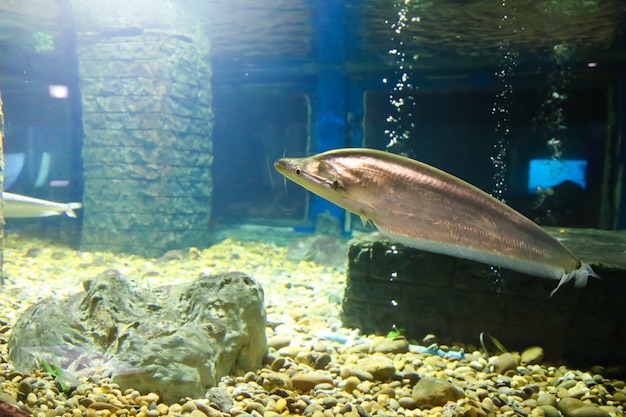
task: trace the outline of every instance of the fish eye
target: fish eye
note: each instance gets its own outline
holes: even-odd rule
[[[294,171],[296,175],[300,176],[302,172],[301,168],[300,167],[296,167]]]

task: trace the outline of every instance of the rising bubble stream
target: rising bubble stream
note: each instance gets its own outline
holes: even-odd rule
[[[494,169],[493,174],[493,186],[491,194],[502,202],[506,202],[505,196],[507,189],[507,150],[509,146],[511,130],[510,112],[513,100],[513,88],[512,79],[518,63],[518,54],[511,42],[512,38],[518,34],[514,16],[515,9],[504,0],[501,2],[503,12],[498,26],[501,36],[499,44],[499,52],[501,57],[499,66],[495,73],[499,87],[499,91],[495,96],[492,111],[495,121],[495,127],[496,141],[493,146],[493,154],[490,158]],[[500,269],[492,266],[490,271],[496,291],[500,291],[501,281]]]
[[[414,127],[411,107],[415,106],[415,98],[410,92],[415,88],[410,79],[410,71],[412,67],[412,62],[419,57],[415,56],[407,58],[404,38],[413,41],[417,39],[417,35],[407,36],[403,33],[413,24],[419,23],[420,17],[410,16],[411,0],[403,0],[394,3],[397,18],[393,21],[386,21],[391,30],[391,40],[393,45],[387,53],[393,58],[395,67],[394,76],[395,80],[391,81],[386,78],[382,80],[384,84],[393,83],[392,91],[389,96],[390,103],[393,107],[392,114],[388,115],[386,120],[389,127],[384,131],[390,140],[386,147],[390,149],[399,144],[408,140],[410,136],[410,129]]]

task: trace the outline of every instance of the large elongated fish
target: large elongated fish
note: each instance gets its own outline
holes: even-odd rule
[[[371,149],[352,148],[335,150],[304,158],[283,158],[274,163],[280,173],[314,193],[361,217],[364,222],[370,222],[391,239],[410,247],[476,261],[536,276],[559,280],[557,287],[552,291],[551,296],[564,284],[573,279],[577,287],[584,287],[589,276],[598,277],[588,264],[581,262],[567,247],[529,219],[471,184],[431,166],[396,154]]]
[[[82,203],[59,203],[51,201],[39,199],[22,195],[5,192],[2,193],[4,204],[4,216],[7,218],[21,218],[42,217],[58,215],[64,214],[70,217],[77,217],[74,210],[82,207]]]

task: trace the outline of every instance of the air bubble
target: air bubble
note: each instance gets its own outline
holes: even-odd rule
[[[513,87],[510,80],[517,65],[517,52],[510,43],[511,36],[517,32],[513,26],[515,22],[515,17],[509,13],[507,4],[504,0],[501,5],[504,9],[498,28],[502,33],[499,49],[502,54],[499,68],[494,74],[500,83],[501,91],[495,96],[492,114],[496,118],[495,123],[496,142],[493,147],[495,154],[490,159],[494,168],[492,195],[500,200],[505,201],[504,195],[507,190],[507,165],[506,161],[507,149],[511,132],[509,115],[512,104]],[[497,276],[498,271],[494,271]]]
[[[405,118],[410,118],[412,114],[406,114],[405,107],[409,102],[414,107],[414,97],[406,98],[398,96],[403,93],[408,89],[414,89],[413,84],[407,83],[410,77],[407,71],[413,68],[411,64],[406,64],[406,55],[403,50],[405,47],[405,37],[400,38],[406,28],[407,30],[412,23],[418,23],[420,20],[419,16],[410,16],[410,0],[405,0],[393,4],[396,8],[396,22],[387,22],[392,32],[391,39],[394,43],[394,47],[389,49],[388,54],[395,57],[395,61],[397,81],[394,85],[392,94],[390,94],[389,101],[395,110],[395,116],[389,115],[386,120],[390,124],[390,128],[385,130],[385,134],[389,137],[388,148],[409,139],[410,133],[407,129]],[[415,54],[410,57],[411,62],[419,58],[419,54]],[[411,41],[417,38],[415,35],[409,35]],[[386,85],[388,81],[386,78],[384,82]]]

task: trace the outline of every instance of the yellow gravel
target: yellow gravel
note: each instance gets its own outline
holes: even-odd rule
[[[52,295],[62,297],[82,291],[81,281],[91,278],[108,269],[116,269],[129,278],[147,287],[176,284],[193,280],[201,273],[212,274],[234,271],[245,272],[259,281],[264,289],[269,314],[294,314],[293,306],[308,306],[312,294],[336,294],[323,310],[324,320],[333,317],[338,320],[340,306],[335,302],[341,299],[345,278],[339,271],[307,261],[295,262],[287,259],[287,248],[270,243],[237,241],[227,239],[204,250],[195,249],[170,251],[159,259],[148,259],[140,256],[97,252],[81,252],[43,240],[22,237],[16,233],[7,237],[4,259],[5,284],[1,293],[0,317],[4,317],[13,322],[18,314],[32,304]],[[308,314],[315,312],[308,309]]]

